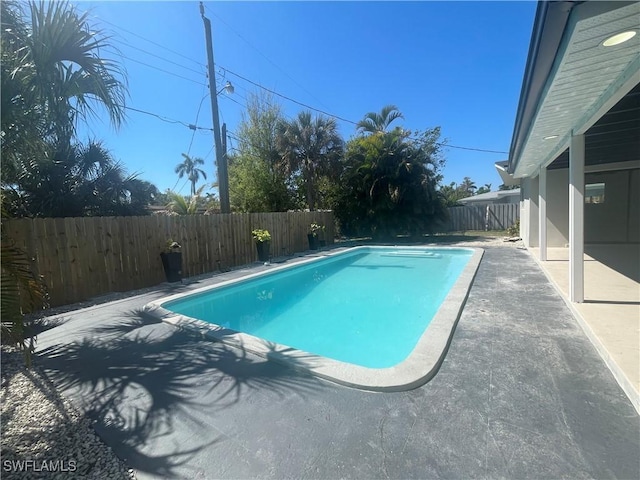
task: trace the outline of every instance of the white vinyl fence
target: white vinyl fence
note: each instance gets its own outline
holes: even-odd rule
[[[445,231],[462,231],[475,230],[480,231],[505,230],[511,226],[519,219],[520,207],[516,202],[512,204],[492,204],[476,206],[464,206],[452,207],[448,209],[449,219]]]

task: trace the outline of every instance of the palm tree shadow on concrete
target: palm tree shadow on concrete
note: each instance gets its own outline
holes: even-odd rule
[[[267,391],[281,398],[292,393],[303,396],[320,388],[323,381],[271,361],[252,356],[241,350],[199,336],[152,319],[139,310],[123,313],[111,323],[93,328],[80,340],[48,347],[39,353],[38,362],[52,382],[68,396],[75,398],[102,438],[132,468],[165,477],[184,476],[177,473],[177,468],[186,468],[185,464],[200,451],[225,441],[228,437],[202,420],[224,415],[222,411],[257,390]]]

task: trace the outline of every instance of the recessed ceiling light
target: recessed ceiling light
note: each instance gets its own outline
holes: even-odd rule
[[[559,135],[550,135],[542,138],[545,140],[549,140],[554,139],[559,137]]]
[[[634,30],[630,30],[616,34],[606,39],[602,44],[603,46],[608,47],[618,45],[625,42],[629,40],[635,36],[637,32]]]

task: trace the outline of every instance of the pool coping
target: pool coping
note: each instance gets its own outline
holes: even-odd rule
[[[352,247],[302,260],[290,265],[279,266],[215,284],[155,300],[145,305],[143,309],[146,313],[178,328],[198,333],[205,337],[260,356],[342,385],[372,391],[405,391],[421,386],[435,376],[446,355],[450,342],[463,309],[484,252],[481,248],[467,247],[421,246],[429,249],[450,250],[472,250],[472,255],[413,350],[404,361],[392,367],[376,369],[346,363],[282,345],[176,313],[165,309],[162,304],[198,293],[269,274],[273,272],[319,261],[328,256],[368,247]]]

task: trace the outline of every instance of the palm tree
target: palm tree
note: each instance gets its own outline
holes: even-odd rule
[[[381,133],[385,132],[391,123],[398,118],[405,118],[395,105],[388,105],[383,107],[380,113],[372,112],[367,113],[363,119],[357,125],[357,130],[362,133]]]
[[[491,192],[491,187],[493,186],[489,183],[488,183],[483,186],[478,188],[475,193],[477,195],[478,195]]]
[[[170,200],[166,207],[168,212],[175,215],[194,215],[198,213],[198,207],[200,202],[200,198],[205,185],[203,185],[190,197],[186,197],[178,193],[172,191],[166,192]]]
[[[2,95],[1,115],[2,145],[2,189],[12,188],[17,196],[27,193],[22,182],[35,180],[28,172],[33,169],[46,172],[54,182],[53,187],[64,186],[62,190],[51,190],[41,193],[61,196],[73,187],[67,183],[74,176],[60,168],[67,162],[73,163],[73,143],[77,122],[97,113],[98,107],[106,110],[112,124],[117,127],[125,120],[124,104],[126,92],[124,74],[118,66],[99,54],[109,48],[108,38],[88,24],[88,14],[79,14],[68,2],[47,2],[23,4],[17,1],[2,1],[1,59]],[[53,153],[65,152],[63,161]]]
[[[83,119],[96,115],[95,107],[100,106],[105,108],[113,125],[119,127],[125,117],[124,105],[126,92],[124,83],[118,78],[123,78],[123,73],[119,66],[110,60],[103,57],[98,57],[98,53],[110,47],[107,43],[108,38],[100,30],[96,30],[88,24],[88,13],[79,14],[72,5],[66,2],[54,2],[40,3],[30,2],[31,32],[27,39],[28,60],[33,66],[35,74],[30,86],[52,111],[54,121],[62,123],[69,121],[67,127],[73,128],[77,117]]]
[[[113,125],[117,127],[124,121],[126,88],[123,72],[115,62],[98,55],[110,47],[107,36],[88,25],[88,13],[80,14],[68,2],[29,2],[30,22],[23,19],[25,15],[19,2],[2,2],[3,92],[2,130],[17,135],[21,133],[9,120],[25,115],[29,118],[37,116],[41,119],[42,135],[46,139],[70,139],[75,132],[76,121],[96,114],[96,107],[104,107]],[[12,94],[5,99],[5,90]]]
[[[176,166],[175,171],[181,179],[185,175],[191,183],[191,195],[196,196],[196,184],[202,174],[203,179],[207,179],[206,172],[198,167],[198,165],[204,165],[204,160],[200,158],[193,158],[186,154],[182,153],[184,161]]]
[[[277,143],[284,162],[290,174],[300,173],[302,181],[306,194],[306,200],[310,210],[315,210],[317,195],[317,182],[320,175],[331,172],[335,164],[342,154],[344,143],[337,130],[337,126],[334,119],[321,116],[313,117],[310,111],[304,111],[299,113],[298,117],[288,122],[282,122],[278,127],[278,136]]]
[[[370,234],[377,238],[390,238],[399,233],[416,235],[426,231],[442,217],[441,203],[436,191],[437,166],[429,153],[430,146],[422,141],[408,138],[408,132],[394,131],[383,135],[358,136],[351,140],[347,146],[344,163],[345,167],[339,183],[341,191],[336,203],[334,211],[343,228],[352,234]]]
[[[458,188],[461,193],[461,198],[469,197],[473,195],[477,189],[476,184],[468,177],[464,177],[461,183]]]
[[[91,141],[86,145],[79,144],[69,145],[62,145],[48,152],[44,158],[37,158],[20,164],[17,174],[19,186],[14,203],[21,206],[21,211],[11,213],[31,216],[60,217],[104,215],[141,215],[146,213],[146,207],[153,200],[153,196],[157,190],[154,186],[136,178],[136,175],[128,175],[125,169],[100,142]]]
[[[3,343],[15,344],[24,352],[26,364],[30,366],[30,361],[35,345],[35,338],[29,330],[30,324],[24,320],[24,314],[33,311],[44,308],[48,305],[47,290],[42,278],[35,274],[28,256],[25,251],[16,246],[6,233],[4,220],[8,217],[5,207],[4,196],[0,194],[2,206],[1,211],[2,223],[0,227],[1,246],[0,251],[0,286],[2,301],[0,305],[1,333]]]

